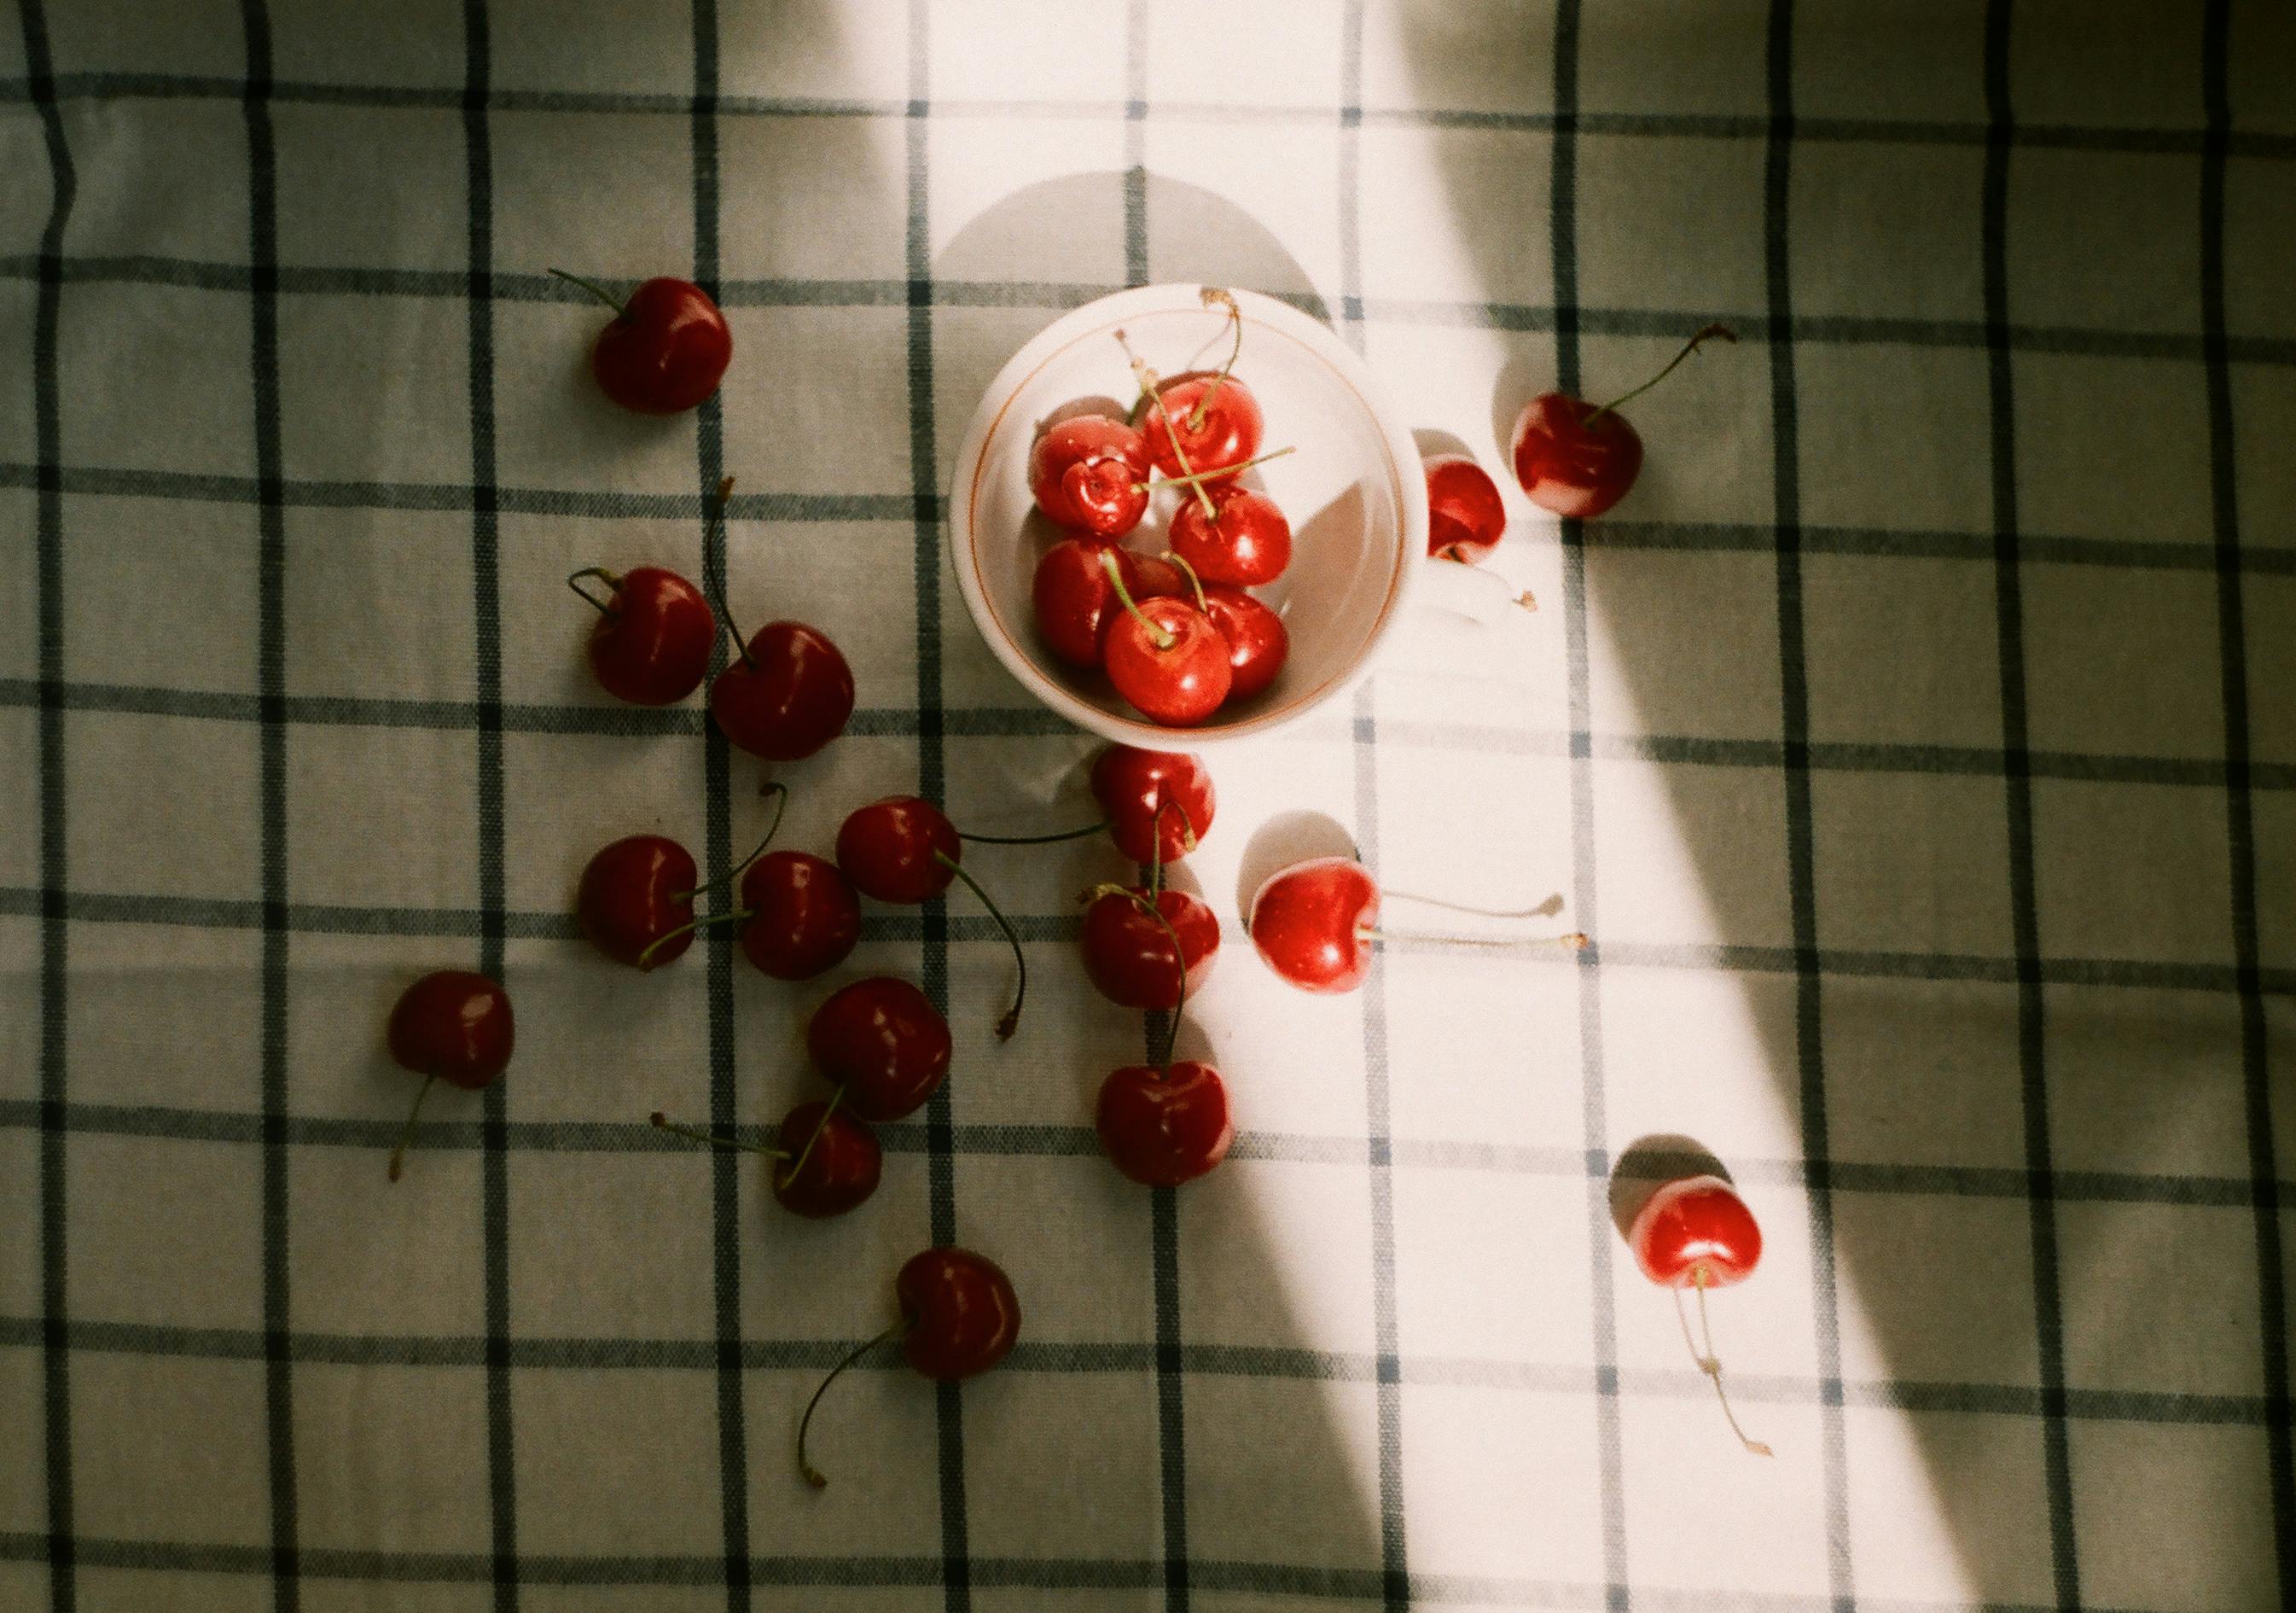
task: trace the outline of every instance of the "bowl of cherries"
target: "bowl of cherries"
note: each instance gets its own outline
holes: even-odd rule
[[[998,373],[957,451],[950,497],[950,555],[962,597],[989,647],[1032,695],[1071,722],[1120,743],[1155,749],[1185,728],[1192,747],[1265,733],[1303,718],[1363,676],[1420,587],[1445,588],[1463,567],[1429,564],[1427,490],[1414,438],[1359,358],[1326,326],[1290,305],[1253,292],[1165,284],[1117,293],[1078,308],[1040,332]]]

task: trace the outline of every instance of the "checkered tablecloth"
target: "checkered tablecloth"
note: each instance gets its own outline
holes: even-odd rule
[[[562,0],[16,0],[0,71],[0,1608],[77,1609],[2264,1609],[2296,1595],[2288,1302],[2296,1164],[2296,25],[2286,4],[1608,4]],[[654,561],[723,582],[738,619],[807,618],[844,646],[862,691],[849,737],[798,767],[783,844],[823,851],[850,805],[916,789],[986,833],[1079,822],[1085,742],[1028,704],[968,624],[938,546],[949,454],[995,367],[1056,312],[1123,285],[1183,278],[1257,286],[1331,317],[1414,422],[1497,465],[1513,413],[1538,390],[1624,391],[1710,317],[1739,332],[1630,409],[1651,449],[1640,487],[1600,523],[1559,524],[1516,499],[1497,568],[1544,606],[1513,630],[1421,621],[1347,710],[1215,761],[1219,820],[1190,868],[1226,934],[1183,1043],[1218,1058],[1243,1128],[1227,1164],[1180,1192],[1135,1189],[1097,1155],[1089,1099],[1145,1029],[1090,992],[1074,956],[1076,889],[1122,871],[1101,843],[967,857],[1018,915],[1038,982],[1017,1041],[992,1042],[1010,959],[976,907],[871,911],[861,951],[818,990],[764,982],[719,938],[654,977],[616,970],[573,934],[573,879],[606,839],[660,828],[721,866],[758,830],[758,770],[681,709],[617,707],[586,677],[569,570]],[[910,975],[950,1008],[960,1057],[943,1095],[884,1135],[883,1189],[842,1222],[781,1215],[755,1164],[653,1132],[652,1108],[759,1136],[808,1085],[799,1033],[828,985],[875,970]],[[1582,955],[1396,947],[1352,998],[1292,993],[1251,956],[1239,901],[1284,855],[1352,843],[1383,877],[1398,928],[1586,928]],[[1761,1271],[1713,1306],[1739,1411],[1775,1460],[1744,1456],[1613,1221],[1634,1189],[1700,1148],[1719,1156],[1768,1233]],[[1024,1341],[997,1373],[936,1391],[884,1352],[838,1386],[815,1428],[827,1492],[798,1481],[793,1426],[823,1369],[890,1320],[894,1267],[939,1240],[993,1254],[1019,1286]],[[611,280],[692,274],[727,307],[736,356],[719,399],[666,424],[613,410],[584,367],[600,311],[548,267]],[[517,1061],[485,1096],[434,1095],[404,1182],[382,1170],[411,1087],[381,1049],[383,1015],[414,973],[448,965],[500,972],[519,1008]],[[740,479],[723,539],[704,536],[703,490]]]

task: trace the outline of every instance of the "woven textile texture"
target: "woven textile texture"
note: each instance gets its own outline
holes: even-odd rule
[[[1294,0],[957,4],[955,0],[13,0],[0,63],[0,1609],[386,1610],[1544,1609],[2240,1611],[2296,1600],[2290,1350],[2296,1151],[2296,15],[2276,3]],[[869,910],[855,958],[810,986],[766,981],[723,931],[654,975],[616,968],[577,937],[570,893],[598,845],[652,828],[723,868],[761,833],[760,769],[682,706],[619,706],[589,679],[569,571],[656,562],[710,582],[743,625],[796,616],[842,645],[861,691],[849,736],[795,766],[782,844],[824,852],[852,805],[914,790],[992,835],[1089,822],[1085,740],[1031,704],[979,641],[941,548],[955,444],[997,366],[1059,312],[1128,284],[1200,280],[1265,290],[1332,322],[1415,428],[1500,470],[1514,414],[1542,390],[1615,396],[1713,318],[1736,331],[1629,407],[1650,458],[1614,514],[1561,523],[1514,495],[1496,571],[1541,608],[1501,628],[1415,616],[1374,680],[1307,726],[1212,758],[1218,822],[1183,873],[1219,914],[1226,943],[1180,1041],[1226,1072],[1242,1132],[1226,1165],[1179,1191],[1134,1188],[1099,1156],[1091,1097],[1156,1031],[1093,993],[1076,959],[1077,891],[1127,871],[1103,839],[967,854],[1021,927],[1036,981],[1019,1037],[994,1042],[1012,959],[972,899]],[[816,1224],[779,1212],[757,1161],[654,1132],[651,1109],[759,1139],[805,1093],[804,1018],[833,984],[878,971],[917,980],[951,1016],[956,1068],[926,1110],[883,1130],[884,1185],[858,1214]],[[1481,936],[1583,928],[1582,953],[1398,942],[1353,996],[1296,993],[1252,954],[1241,909],[1273,867],[1351,846],[1380,874],[1394,928]],[[891,1272],[937,1241],[992,1254],[1019,1287],[1023,1339],[999,1371],[937,1389],[881,1349],[823,1402],[816,1494],[795,1473],[796,1417],[827,1366],[892,1320]],[[1750,1458],[1618,1228],[1640,1193],[1710,1151],[1762,1221],[1762,1269],[1711,1306]],[[718,398],[666,422],[618,412],[586,372],[603,310],[551,267],[613,282],[690,275],[725,304],[736,354]],[[439,966],[499,973],[518,1005],[517,1060],[485,1094],[433,1093],[400,1183],[383,1169],[414,1085],[381,1045],[396,993]]]

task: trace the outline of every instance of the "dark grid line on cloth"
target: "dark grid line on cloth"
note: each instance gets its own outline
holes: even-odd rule
[[[1898,317],[1776,314],[1762,310],[1677,309],[1630,305],[1594,305],[1578,310],[1582,333],[1632,337],[1678,337],[1711,318],[1726,322],[1747,344],[1788,339],[1816,345],[1922,347],[1985,352],[1997,335],[1986,322]],[[722,306],[832,309],[901,307],[921,295],[936,307],[1066,311],[1124,288],[1113,283],[984,280],[914,282],[896,279],[764,277],[721,281]],[[2210,352],[2205,333],[2130,332],[2082,325],[2011,325],[2003,337],[2016,350],[2073,357],[2149,359],[2204,365]],[[351,296],[449,300],[469,294],[464,277],[452,271],[333,266],[288,266],[278,269],[278,291],[299,296]],[[1543,333],[1554,329],[1554,304],[1358,297],[1355,317],[1397,325]],[[253,271],[233,263],[159,255],[66,257],[62,271],[70,283],[166,284],[181,289],[245,293]],[[582,305],[589,297],[547,275],[503,274],[494,282],[497,300]],[[2296,367],[2296,339],[2226,335],[2224,351],[2234,361],[2259,366]],[[33,279],[41,272],[37,256],[0,256],[0,278]],[[1313,292],[1268,293],[1321,319],[1331,316]]]
[[[501,715],[501,638],[494,380],[492,162],[486,97],[491,74],[489,26],[485,0],[463,0],[465,81],[463,98],[469,277],[469,423],[472,468],[472,567],[477,704],[478,845],[480,972],[503,981],[506,935],[504,784]],[[488,1482],[496,1613],[514,1613],[520,1601],[514,1414],[508,1343],[511,1333],[507,1093],[499,1079],[482,1094],[480,1201],[484,1305],[488,1341],[485,1387]]]
[[[1618,1165],[1578,1149],[1488,1143],[1459,1139],[1396,1139],[1384,1155],[1395,1167],[1608,1181],[1619,1173],[1641,1181],[1688,1173],[1698,1156],[1653,1154]],[[2013,1200],[2031,1192],[2031,1178],[2022,1168],[1834,1160],[1826,1166],[1835,1192]],[[2257,1201],[2257,1188],[2248,1176],[2066,1171],[2053,1178],[2055,1202],[2249,1208]],[[259,1115],[158,1105],[65,1104],[60,1124],[71,1134],[155,1137],[224,1143],[257,1143],[263,1138]],[[647,1124],[608,1121],[509,1122],[506,1146],[514,1152],[627,1155],[689,1151]],[[967,1157],[1091,1157],[1101,1151],[1091,1127],[1047,1123],[977,1123],[953,1126],[951,1148]],[[1239,1160],[1338,1165],[1365,1164],[1374,1156],[1373,1144],[1360,1137],[1263,1131],[1238,1132],[1230,1156]],[[388,1149],[402,1130],[399,1123],[351,1117],[289,1117],[286,1140],[299,1146]],[[1741,1181],[1799,1189],[1810,1181],[1808,1164],[1790,1157],[1742,1156],[1732,1164]],[[464,1151],[483,1147],[483,1123],[433,1120],[418,1124],[413,1140],[428,1149]],[[892,1155],[929,1153],[926,1130],[915,1124],[887,1126],[879,1133],[882,1148]],[[0,1127],[28,1129],[40,1123],[41,1107],[32,1099],[0,1099]],[[772,1128],[751,1124],[733,1127],[728,1137],[771,1143]],[[2271,1190],[2284,1197],[2296,1190],[2296,1182],[2280,1181]]]
[[[2027,1197],[2037,1365],[2044,1410],[2040,1428],[2053,1584],[2060,1609],[2077,1609],[2082,1600],[2068,1429],[2062,1413],[2066,1381],[2048,1082],[2046,992],[2035,963],[2041,951],[2036,877],[2023,621],[2013,358],[2005,337],[1990,349],[1988,369],[1993,520],[1997,547],[1995,588],[2007,868],[2013,944],[2018,961],[2017,1037],[2021,1113],[2030,1189]],[[2007,252],[2011,132],[2014,127],[2010,89],[2011,0],[1988,0],[1984,28],[1983,75],[1988,120],[1996,133],[1986,150],[1980,195],[1983,297],[1988,325],[2005,332],[2009,304]]]
[[[2265,1428],[2271,1414],[2267,1395],[2118,1389],[2069,1389],[2061,1406],[2036,1386],[1986,1381],[1883,1378],[1826,1379],[1802,1374],[1733,1374],[1733,1393],[1751,1403],[1800,1409],[1833,1403],[1919,1413],[2037,1420],[2063,1414],[2086,1423],[2155,1427]],[[1571,1364],[1437,1355],[1382,1357],[1373,1352],[1198,1343],[1183,1346],[1176,1370],[1188,1377],[1331,1384],[1400,1383],[1538,1395],[1591,1395],[1664,1401],[1704,1401],[1712,1390],[1704,1374],[1687,1369],[1620,1368],[1607,1390],[1593,1368]],[[513,1338],[512,1365],[527,1371],[715,1371],[719,1352],[708,1337],[560,1336]],[[477,1366],[489,1346],[484,1335],[306,1332],[290,1338],[297,1360],[313,1364],[408,1370]],[[261,1360],[268,1344],[255,1329],[86,1321],[71,1326],[71,1348],[84,1354],[226,1362]],[[1038,1341],[1017,1344],[1004,1369],[1039,1377],[1139,1376],[1152,1370],[1159,1346],[1150,1343]],[[822,1370],[842,1360],[850,1346],[837,1338],[745,1340],[742,1365],[758,1371]],[[0,1347],[37,1336],[37,1323],[0,1316]],[[878,1349],[850,1370],[907,1371],[896,1351]]]
[[[1822,975],[2012,984],[2020,977],[2018,959],[1981,954],[1833,950],[1732,944],[1612,941],[1604,947],[1605,960],[1623,967],[1761,975],[1789,974],[1808,966]],[[66,916],[75,922],[132,923],[236,930],[260,927],[261,903],[244,900],[67,892]],[[2125,986],[2234,995],[2243,989],[2238,967],[2148,959],[2045,956],[2038,963],[2046,983],[2079,986]],[[483,909],[382,908],[328,904],[290,904],[286,922],[298,933],[377,935],[480,935],[487,918]],[[863,919],[864,940],[916,940],[926,936],[976,943],[1000,942],[1002,934],[986,915],[966,914],[935,921],[925,916],[869,915]],[[500,916],[508,934],[523,940],[571,940],[579,934],[570,913],[511,910]],[[1075,941],[1081,922],[1075,914],[1006,914],[1025,942]],[[0,918],[29,916],[43,909],[47,893],[36,887],[0,886]],[[1384,951],[1434,955],[1472,952],[1472,943],[1429,940],[1382,942]],[[2276,995],[2296,994],[2296,968],[2257,968],[2258,989]],[[1529,955],[1515,961],[1523,967],[1570,967],[1584,953],[1550,959]]]
[[[1609,1148],[1594,791],[1587,523],[1565,517],[1560,523],[1569,736],[1573,922],[1596,940],[1566,958],[1574,967],[1580,1072],[1580,1106],[1590,1274],[1589,1339],[1595,1369],[1595,1436],[1606,1598],[1610,1613],[1623,1613],[1630,1605],[1630,1560],[1626,1536],[1623,1440],[1609,1202]],[[1557,314],[1554,325],[1557,390],[1574,396],[1581,383],[1576,203],[1578,81],[1580,16],[1578,0],[1557,0],[1553,47],[1557,125],[1550,152],[1550,258]]]
[[[249,299],[254,449],[261,498],[258,506],[258,589],[256,656],[260,700],[259,828],[263,919],[259,994],[259,1082],[263,1136],[259,1192],[261,1302],[266,1330],[265,1381],[273,1606],[283,1613],[299,1607],[297,1459],[291,1362],[285,1341],[291,1326],[290,1157],[286,1145],[290,961],[286,728],[281,719],[285,683],[285,514],[277,497],[283,461],[275,260],[277,256],[276,158],[266,94],[273,62],[270,21],[265,0],[244,0],[242,10],[247,80],[243,108],[249,158],[250,280]]]
[[[1377,1371],[1374,1387],[1382,1573],[1389,1613],[1399,1613],[1410,1604],[1400,1382],[1394,1194],[1386,985],[1389,967],[1382,948],[1374,947],[1368,974],[1357,990],[1362,1033],[1374,1322]],[[1341,301],[1341,335],[1360,358],[1365,350],[1361,235],[1362,202],[1360,143],[1365,0],[1347,0],[1341,24],[1341,78],[1337,137],[1337,229]],[[1356,855],[1368,868],[1379,868],[1380,809],[1375,678],[1360,682],[1351,702]]]
[[[924,118],[1113,121],[1126,115],[1121,103],[1086,99],[1033,101],[955,98],[931,103],[879,98],[735,95],[717,96],[714,109],[720,116],[775,118]],[[1569,124],[1587,134],[1710,140],[1764,141],[1773,130],[1771,119],[1747,115],[1581,111],[1567,114]],[[1795,121],[1793,136],[1812,143],[1983,146],[1988,133],[1982,121],[1815,118]],[[220,76],[90,70],[55,77],[55,99],[237,99],[240,81]],[[2015,132],[2019,147],[2138,153],[2198,153],[2208,138],[2208,130],[2054,124],[2027,126]],[[689,96],[668,93],[508,89],[488,92],[488,111],[685,115],[692,103]],[[465,100],[453,90],[295,79],[275,86],[274,101],[405,109],[461,109]],[[1382,127],[1547,132],[1564,127],[1565,113],[1390,107],[1364,110],[1365,121]],[[1321,125],[1327,114],[1308,107],[1168,101],[1158,103],[1157,117],[1174,120]],[[2296,135],[2226,128],[2228,154],[2274,160],[2296,160]],[[35,99],[29,78],[0,78],[0,103]]]
[[[218,720],[260,721],[266,710],[262,696],[147,686],[0,678],[0,707],[34,707],[59,696],[64,709]],[[591,737],[653,737],[702,734],[707,724],[704,709],[505,704],[501,725],[509,733]],[[1893,743],[1811,742],[1807,761],[1813,771],[2001,778],[2006,764],[1999,748]],[[291,725],[409,728],[447,732],[472,729],[480,720],[476,702],[289,695],[282,698],[278,719]],[[2229,776],[2223,761],[2072,751],[2026,751],[2021,770],[2034,778],[2222,789]],[[1784,742],[1686,735],[1614,733],[1589,737],[1595,760],[1771,769],[1783,766]],[[1572,736],[1565,730],[1488,728],[1449,721],[1389,718],[1381,728],[1382,745],[1475,753],[1568,757]],[[1068,737],[1074,728],[1043,707],[944,708],[944,733],[994,737]],[[914,737],[920,715],[909,708],[857,708],[846,731],[863,737]],[[2249,786],[2267,791],[2296,791],[2296,763],[2249,763]]]
[[[2214,547],[2218,565],[2218,605],[2231,921],[2238,970],[2245,1128],[2251,1157],[2263,1378],[2268,1410],[2266,1440],[2276,1573],[2284,1603],[2296,1600],[2296,1452],[2292,1452],[2290,1361],[2269,1057],[2260,978],[2244,609],[2232,399],[2226,345],[2225,227],[2226,147],[2231,118],[2226,88],[2229,17],[2226,0],[2209,0],[2202,20],[2202,90],[2209,137],[2203,148],[2201,176],[2200,271],[2203,323],[2211,351],[2206,372]]]
[[[728,1613],[745,1613],[750,1605],[746,1566],[750,1554],[745,1387],[742,1366],[740,1169],[743,1156],[732,1149],[707,1149],[710,1181],[712,1292],[717,1340],[717,1426],[721,1523]],[[715,111],[719,76],[718,24],[715,0],[692,0],[693,95],[690,104],[694,281],[715,299],[722,290],[719,142]],[[716,1136],[729,1133],[738,1118],[732,926],[718,924],[704,932],[710,1130]],[[732,762],[727,741],[714,721],[701,725],[707,868],[732,868]],[[714,391],[696,410],[697,491],[712,506],[725,470],[723,395]],[[704,588],[718,601],[730,599],[730,536],[722,522],[703,516],[701,564]],[[741,647],[713,633],[709,669],[713,679]],[[711,898],[714,912],[730,913],[739,906],[739,887],[730,884]]]
[[[907,21],[909,112],[905,132],[906,189],[905,253],[909,288],[906,368],[918,689],[918,794],[939,807],[946,794],[940,626],[940,546],[933,391],[934,367],[930,218],[929,128],[931,0],[909,0]],[[947,1613],[969,1613],[972,1602],[961,1384],[934,1384],[943,1598]],[[945,1082],[926,1104],[929,1216],[932,1247],[951,1247],[956,1240],[952,1098]],[[947,1013],[949,921],[947,897],[931,897],[922,909],[921,963],[923,990],[939,1012]]]
[[[1793,342],[1770,346],[1777,605],[1787,866],[1794,958],[1796,1062],[1801,1148],[1808,1164],[1808,1205],[1815,1345],[1821,1378],[1831,1387],[1842,1378],[1838,1305],[1816,912],[1811,773],[1806,762],[1809,729],[1800,535],[1798,404]],[[1774,325],[1791,329],[1791,168],[1793,137],[1792,0],[1770,0],[1766,76],[1772,130],[1765,153],[1764,237],[1767,300]],[[1820,1408],[1820,1445],[1829,1581],[1833,1607],[1844,1613],[1857,1605],[1849,1501],[1846,1419],[1838,1395],[1830,1395]]]
[[[1203,1559],[1197,1565],[1203,1589],[1216,1592],[1374,1605],[1383,1601],[1384,1578],[1375,1571],[1259,1560]],[[757,1558],[750,1564],[750,1584],[869,1590],[931,1587],[938,1584],[938,1560],[928,1556],[843,1555]],[[977,1581],[986,1587],[1061,1591],[1132,1591],[1154,1588],[1162,1569],[1157,1561],[1121,1559],[982,1556],[972,1560]],[[568,1586],[671,1585],[708,1588],[722,1584],[722,1563],[716,1558],[692,1556],[553,1556],[524,1559],[529,1583]],[[1414,1575],[1405,1588],[1413,1604],[1594,1610],[1606,1606],[1606,1586],[1485,1575]],[[311,1552],[314,1577],[377,1583],[472,1583],[484,1578],[484,1559],[468,1553],[392,1553],[334,1550]],[[106,1567],[226,1574],[248,1571],[249,1549],[97,1538],[86,1543],[90,1561]],[[1641,1605],[1658,1613],[1825,1613],[1831,1603],[1808,1594],[1651,1587],[1637,1593]],[[1891,1599],[1891,1613],[2054,1613],[2036,1604]],[[10,1558],[20,1537],[0,1534],[0,1560]]]
[[[60,696],[64,668],[63,502],[61,475],[61,256],[65,229],[76,195],[77,178],[51,77],[52,59],[42,0],[22,0],[20,11],[29,79],[40,116],[53,190],[41,239],[41,266],[33,333],[32,371],[38,497],[37,515],[38,654],[42,687],[39,722],[39,813],[40,915],[38,1165],[43,1422],[47,1533],[45,1538],[52,1613],[70,1613],[77,1604],[69,1327],[69,1218],[66,1106],[69,1101],[69,959],[67,795],[64,708]]]

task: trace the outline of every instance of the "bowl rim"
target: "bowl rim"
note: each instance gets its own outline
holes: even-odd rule
[[[1001,367],[970,418],[953,463],[947,507],[947,555],[968,613],[993,654],[1037,700],[1076,726],[1117,742],[1152,749],[1195,748],[1258,737],[1295,723],[1349,690],[1369,672],[1384,642],[1400,620],[1426,553],[1428,514],[1416,443],[1364,362],[1331,328],[1288,302],[1240,287],[1232,292],[1246,321],[1288,338],[1325,366],[1356,399],[1382,446],[1401,529],[1381,611],[1355,660],[1313,688],[1239,721],[1177,728],[1111,713],[1071,693],[1036,662],[988,599],[975,513],[988,472],[987,447],[1029,381],[1072,348],[1145,315],[1204,309],[1205,285],[1170,281],[1115,292],[1081,305],[1047,324]]]

